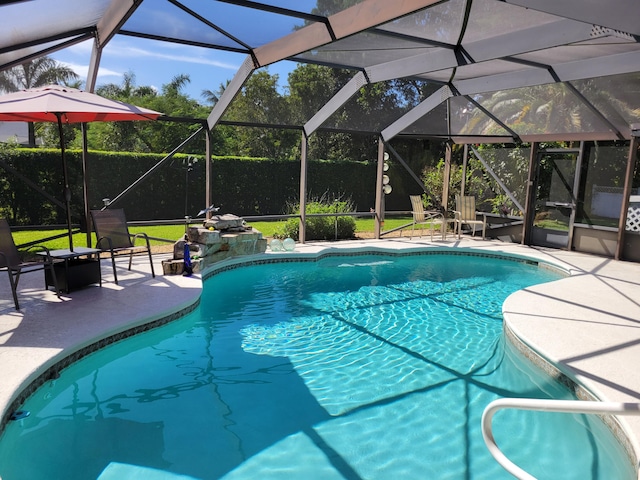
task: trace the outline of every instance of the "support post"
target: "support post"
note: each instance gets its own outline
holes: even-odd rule
[[[308,139],[304,131],[302,132],[301,153],[300,189],[300,199],[299,240],[300,243],[304,244],[306,240],[306,214],[307,192],[307,165]]]
[[[614,260],[622,260],[623,256],[627,216],[631,190],[638,149],[640,145],[640,124],[631,124],[631,130],[632,136],[631,138],[628,157],[623,191],[623,195],[618,230],[616,250]]]
[[[68,171],[65,155],[65,144],[63,127],[61,117],[61,113],[56,112],[57,121],[60,143],[62,165],[64,189],[63,190],[63,195],[65,202],[65,208],[69,245],[69,250],[73,252],[73,237],[71,215],[71,190],[69,186]]]
[[[466,177],[468,161],[468,144],[464,144],[463,151],[463,164],[462,169],[461,188],[460,195],[463,196],[465,195],[466,185]]]
[[[209,128],[205,128],[205,173],[205,182],[206,186],[205,197],[205,207],[209,207],[213,205],[212,192],[213,184],[212,186],[211,163],[211,131]],[[206,219],[211,219],[211,213],[209,210],[206,214]]]
[[[86,123],[81,123],[82,145],[82,164],[83,192],[84,214],[84,219],[86,227],[86,244],[89,249],[92,243],[91,235],[92,229],[90,218],[90,210],[88,190],[88,174],[87,163],[88,157],[87,134]]]
[[[441,203],[443,208],[443,214],[446,215],[448,208],[449,187],[450,183],[450,178],[452,155],[452,142],[447,140],[446,145],[445,158],[445,166],[443,174],[443,182],[442,199]]]
[[[382,137],[379,137],[378,142],[376,185],[375,206],[375,214],[374,235],[375,239],[380,239],[384,220],[384,200],[383,185],[384,163],[384,143]]]

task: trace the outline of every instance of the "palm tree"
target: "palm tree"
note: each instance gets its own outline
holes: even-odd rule
[[[220,83],[218,88],[215,92],[211,90],[207,89],[202,90],[201,95],[202,97],[208,105],[215,105],[219,100],[230,83],[230,80],[226,80],[225,84]]]
[[[4,71],[0,71],[0,92],[7,93],[52,84],[65,83],[78,80],[79,76],[70,68],[47,56],[43,56],[26,62],[22,64]],[[35,131],[34,124],[30,122],[28,125],[28,134],[29,146],[35,147]]]
[[[190,77],[186,74],[180,74],[173,77],[169,83],[162,86],[162,91],[164,95],[173,96],[177,96],[180,92],[183,87],[190,82]]]
[[[122,84],[111,83],[102,85],[96,88],[96,94],[112,99],[127,102],[129,102],[137,98],[148,96],[153,96],[157,95],[157,91],[152,86],[136,86],[136,74],[132,71],[123,73]]]
[[[570,133],[583,131],[589,127],[590,116],[585,117],[586,110],[567,86],[562,83],[556,83],[499,91],[477,99],[481,105],[519,134],[539,134]],[[504,130],[488,117],[479,109],[474,109],[462,133],[476,133],[481,135],[504,134]]]

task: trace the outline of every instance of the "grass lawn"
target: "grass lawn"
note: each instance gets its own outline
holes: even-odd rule
[[[563,231],[568,231],[569,229],[568,224],[557,220],[551,219],[540,220],[535,222],[534,226],[541,228]]]
[[[68,248],[68,240],[67,236],[53,240],[42,242],[44,238],[66,233],[66,230],[49,230],[45,231],[17,231],[12,233],[15,242],[18,246],[36,241],[52,249],[59,249]],[[132,225],[129,229],[132,234],[143,232],[152,237],[172,240],[170,243],[157,240],[151,240],[151,245],[168,245],[184,236],[184,224],[174,225],[136,227]],[[250,225],[262,233],[265,238],[271,238],[285,221],[264,221],[262,222],[250,222]],[[374,219],[356,219],[356,235],[366,233],[370,235],[374,232]],[[385,219],[384,230],[390,230],[411,222],[411,217],[394,217]],[[86,233],[80,233],[73,236],[73,242],[75,246],[86,246]],[[92,245],[95,245],[95,236],[93,234]]]

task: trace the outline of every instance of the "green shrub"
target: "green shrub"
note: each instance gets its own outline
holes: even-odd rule
[[[320,240],[349,239],[355,237],[356,226],[356,222],[354,218],[350,216],[308,216],[312,214],[324,214],[354,212],[354,208],[353,203],[349,200],[343,200],[337,199],[330,201],[324,196],[319,199],[311,201],[307,203],[306,214],[306,240]],[[290,218],[274,235],[274,237],[281,238],[289,237],[299,241],[299,218]],[[300,214],[300,207],[298,203],[290,208],[290,214]]]
[[[469,158],[467,167],[465,185],[466,195],[472,195],[476,197],[476,208],[480,211],[491,211],[490,202],[496,195],[493,188],[495,182],[486,174],[480,161],[474,158]],[[441,199],[443,191],[445,163],[445,159],[440,159],[436,167],[426,167],[422,173],[422,179],[428,191],[432,195],[425,198],[426,207],[431,209],[438,206],[433,204],[433,199]],[[456,205],[455,200],[455,195],[461,191],[463,165],[451,164],[450,174],[448,204],[448,210],[454,210]]]

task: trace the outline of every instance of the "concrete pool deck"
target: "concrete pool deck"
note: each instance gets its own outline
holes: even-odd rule
[[[560,372],[582,385],[600,400],[618,402],[640,402],[640,376],[634,368],[640,357],[640,264],[557,250],[525,247],[521,245],[467,238],[430,242],[426,236],[419,239],[401,238],[298,244],[294,253],[265,253],[269,256],[305,256],[319,253],[362,249],[411,250],[447,247],[460,251],[469,249],[490,254],[517,255],[555,265],[571,272],[571,276],[557,281],[528,288],[511,295],[503,306],[506,325],[522,343],[534,350],[537,355],[555,364]],[[126,257],[121,258],[118,269],[119,286],[113,283],[113,274],[109,260],[102,260],[103,287],[91,286],[57,298],[53,292],[44,290],[43,274],[38,272],[26,274],[21,278],[18,293],[22,310],[15,311],[7,277],[0,279],[0,416],[4,419],[16,408],[26,389],[45,372],[54,377],[61,366],[86,352],[90,345],[115,338],[123,331],[155,321],[168,320],[198,304],[202,286],[201,277],[163,276],[161,262],[168,255],[154,255],[156,278],[151,277],[147,258],[137,257],[132,272],[126,270]],[[630,446],[638,457],[640,441],[640,417],[620,417],[621,423],[631,435]]]

